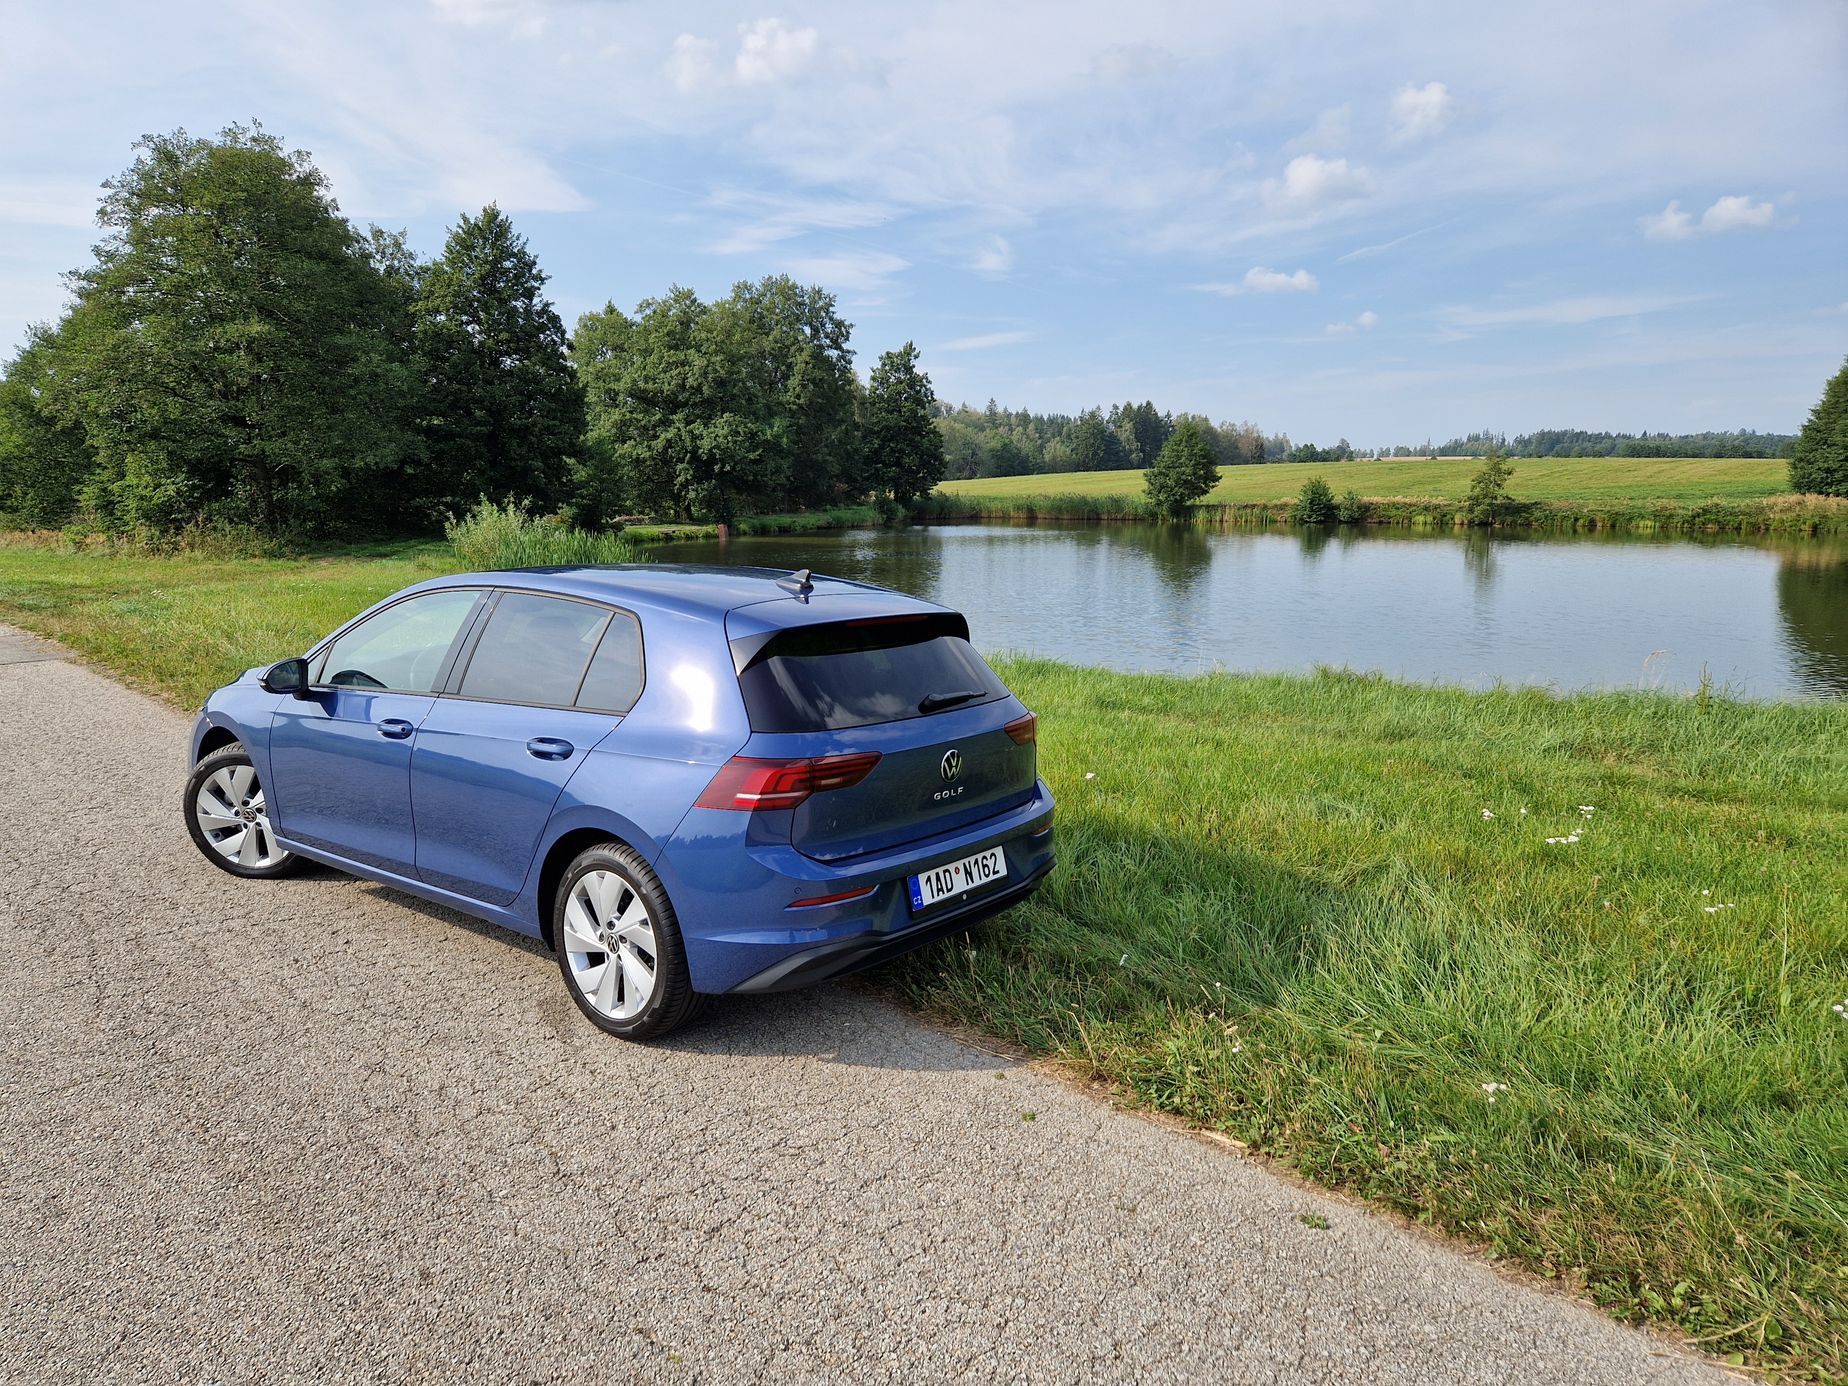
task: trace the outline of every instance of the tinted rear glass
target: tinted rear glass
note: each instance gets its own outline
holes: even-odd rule
[[[738,678],[753,729],[760,732],[801,732],[844,729],[919,717],[936,707],[967,706],[1006,696],[1006,689],[964,637],[966,627],[959,617],[943,616],[811,626],[781,632],[753,653]]]
[[[604,609],[582,603],[520,593],[506,593],[500,598],[469,661],[460,691],[464,697],[521,703],[568,706],[573,703],[586,668],[611,613]]]
[[[639,626],[635,618],[619,612],[612,619],[584,678],[576,700],[579,708],[627,712],[637,700],[643,687],[643,653]]]

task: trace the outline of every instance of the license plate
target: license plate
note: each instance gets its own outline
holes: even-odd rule
[[[909,878],[912,909],[916,912],[974,889],[1002,879],[1008,874],[1003,849],[996,847],[960,860],[945,864]]]

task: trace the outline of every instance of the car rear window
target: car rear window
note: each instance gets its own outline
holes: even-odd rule
[[[883,618],[801,627],[780,632],[749,651],[735,641],[733,654],[743,658],[738,681],[755,732],[801,732],[845,729],[918,717],[942,707],[973,705],[1005,696],[1007,691],[966,639],[967,626],[961,617],[948,614]]]
[[[510,591],[501,596],[471,657],[459,692],[464,697],[520,703],[565,706],[571,705],[611,613],[607,609],[572,601]]]

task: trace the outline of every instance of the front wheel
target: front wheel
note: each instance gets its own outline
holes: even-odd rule
[[[225,871],[245,878],[275,878],[297,870],[301,859],[278,844],[271,826],[266,795],[248,756],[241,747],[234,744],[201,759],[189,775],[183,794],[183,808],[188,832],[206,858]]]
[[[675,914],[660,881],[640,856],[624,845],[609,843],[588,848],[571,863],[556,894],[553,916],[553,940],[567,989],[582,1012],[603,1031],[627,1039],[651,1039],[667,1034],[697,1015],[705,999],[693,990]]]

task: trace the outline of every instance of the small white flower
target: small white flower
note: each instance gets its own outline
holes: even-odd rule
[[[1481,817],[1485,820],[1492,820],[1496,815],[1490,809],[1486,808],[1481,810]]]
[[[1085,772],[1084,779],[1088,781],[1096,778],[1095,772]]]
[[[1847,1020],[1848,1018],[1848,1002],[1838,1003],[1832,1006],[1833,1012]]]
[[[1127,965],[1128,953],[1124,953],[1119,960],[1119,968]]]
[[[1480,1087],[1485,1094],[1488,1102],[1493,1103],[1497,1100],[1497,1093],[1508,1090],[1508,1085],[1495,1081],[1481,1083]]]
[[[1550,845],[1568,845],[1577,843],[1580,839],[1576,831],[1568,835],[1560,837],[1550,837],[1544,840]]]
[[[1235,1043],[1230,1046],[1229,1052],[1232,1054],[1237,1054],[1242,1052],[1242,1044]]]
[[[1581,813],[1587,816],[1592,815],[1596,810],[1594,806],[1581,804],[1577,807]]]
[[[1711,889],[1703,889],[1700,893],[1703,897],[1707,897],[1711,895]]]
[[[1735,904],[1727,903],[1722,904],[1705,906],[1702,907],[1704,913],[1715,914],[1722,911],[1736,908]]]
[[[1527,816],[1529,810],[1523,806],[1520,810],[1520,814],[1523,816]]]

